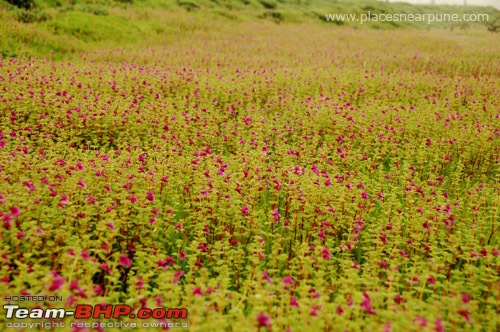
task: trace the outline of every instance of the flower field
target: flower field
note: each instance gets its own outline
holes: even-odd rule
[[[127,304],[135,308],[187,307],[190,331],[494,331],[500,328],[499,228],[500,182],[500,46],[497,35],[481,31],[358,30],[319,25],[242,22],[195,29],[181,37],[139,49],[102,48],[65,60],[0,58],[0,295],[60,295],[65,303],[22,303],[29,306],[74,308],[78,304]]]

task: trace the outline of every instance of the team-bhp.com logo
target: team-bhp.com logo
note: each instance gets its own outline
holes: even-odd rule
[[[132,307],[128,305],[77,305],[74,311],[69,311],[63,308],[53,308],[49,309],[33,308],[35,309],[22,308],[18,305],[4,305],[3,307],[6,311],[6,318],[10,319],[14,318],[19,319],[23,319],[28,318],[33,319],[64,318],[70,316],[76,319],[103,318],[109,319],[111,318],[118,319],[123,317],[145,319],[182,319],[187,318],[188,310],[184,308],[158,308],[152,309],[146,308],[142,308],[138,310],[137,314],[132,313]]]
[[[76,319],[121,319],[125,318],[147,320],[183,319],[187,318],[188,310],[184,308],[157,308],[153,309],[147,308],[140,308],[135,314],[132,307],[128,305],[77,305],[74,310],[69,310],[62,308],[23,308],[15,304],[5,304],[3,307],[6,319],[16,319],[20,320],[27,319],[62,319],[70,317]],[[168,322],[166,327],[187,327],[187,322],[181,323],[177,323]],[[86,325],[90,325],[90,323],[73,322],[70,326]],[[142,327],[155,327],[149,325],[154,324],[143,322]],[[27,323],[27,327],[35,327],[36,323]],[[16,322],[16,325],[24,326],[22,323]],[[131,327],[137,327],[136,323],[132,323]],[[19,327],[9,324],[13,327]],[[115,323],[113,326],[117,327]],[[127,326],[131,324],[127,323]]]

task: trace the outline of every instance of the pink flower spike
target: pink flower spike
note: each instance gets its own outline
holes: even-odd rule
[[[76,183],[84,189],[88,188],[87,187],[87,186],[84,182],[84,181],[80,179],[80,180]]]
[[[54,291],[60,289],[63,284],[64,284],[64,280],[56,271],[52,271],[52,276],[53,274],[54,279],[50,287],[49,286],[49,291],[53,292]]]
[[[272,328],[271,327],[271,319],[268,315],[267,317],[263,312],[260,312],[257,316],[258,329],[259,328],[264,327],[268,329]]]
[[[19,207],[12,206],[11,208],[10,206],[10,216],[14,217],[18,217],[20,215],[20,211]]]
[[[248,216],[249,214],[249,209],[247,205],[246,205],[242,207],[241,211],[244,216]]]
[[[445,327],[442,323],[442,319],[441,318],[437,318],[435,321],[435,332],[445,332]]]
[[[30,181],[23,181],[22,184],[27,187],[30,192],[34,190],[35,190],[35,188],[34,184]]]
[[[134,197],[136,196],[131,195],[126,198],[126,199],[130,201],[132,203],[133,203],[137,202],[137,198]]]
[[[344,311],[340,305],[336,308],[336,313],[339,315],[341,315]]]
[[[203,293],[201,287],[195,287],[193,290],[193,295],[196,296],[203,296]]]
[[[413,321],[413,323],[418,323],[419,325],[423,327],[427,326],[427,319],[423,318],[424,317],[417,316]]]
[[[290,306],[297,307],[299,307],[299,304],[296,297],[294,296],[292,296],[290,300]]]
[[[146,199],[148,200],[153,203],[154,203],[155,199],[154,195],[154,191],[150,190],[147,192]]]
[[[120,264],[125,267],[130,267],[131,265],[131,261],[127,255],[121,255],[119,259]]]
[[[467,323],[471,323],[471,318],[470,320],[469,312],[466,310],[459,310],[458,313],[459,314],[466,319]]]

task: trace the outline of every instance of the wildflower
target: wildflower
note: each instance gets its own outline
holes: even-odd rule
[[[248,216],[249,214],[249,209],[247,205],[244,205],[241,210],[241,211],[244,216]]]
[[[340,305],[338,305],[336,309],[336,313],[339,315],[341,315],[344,311]]]
[[[290,300],[290,306],[297,307],[299,307],[299,304],[296,297],[294,296],[292,296]]]
[[[322,255],[323,259],[328,260],[332,259],[331,258],[330,249],[329,247],[324,247],[322,251]]]
[[[441,318],[437,318],[435,321],[435,332],[445,332],[445,328],[443,324],[442,325],[442,320]]]
[[[88,202],[93,205],[96,205],[97,204],[95,200],[92,195],[89,194],[87,197]]]
[[[19,207],[13,206],[11,207],[10,208],[10,216],[14,217],[18,217],[20,215],[20,211]]]
[[[88,253],[88,251],[90,250],[86,249],[82,251],[81,256],[83,258],[86,260],[90,260],[91,258]]]
[[[282,282],[282,283],[286,284],[290,284],[290,285],[294,284],[293,278],[292,276],[288,276],[286,277],[281,280]]]
[[[405,300],[400,294],[397,294],[395,298],[394,297],[394,301],[398,304],[400,304],[406,301]]]
[[[268,276],[268,273],[264,271],[263,273],[262,271],[262,278],[268,282],[268,283],[272,283],[272,279]]]
[[[272,215],[273,215],[274,220],[276,223],[279,222],[281,215],[278,210],[279,209],[276,209],[274,210]]]
[[[413,323],[417,323],[421,326],[423,327],[427,326],[427,320],[425,318],[418,316],[413,320]]]
[[[322,308],[321,306],[317,306],[313,305],[311,310],[310,315],[311,316],[317,317],[318,316],[317,312],[321,310]]]
[[[120,264],[125,267],[130,267],[131,265],[131,261],[127,255],[121,255],[119,259]]]
[[[458,313],[460,315],[466,319],[467,323],[471,323],[471,321],[469,313],[467,310],[459,310]]]
[[[30,192],[34,190],[35,190],[35,188],[34,184],[30,181],[23,181],[22,184],[27,187]]]
[[[260,328],[264,327],[268,329],[272,328],[271,327],[271,319],[268,315],[267,317],[263,312],[260,312],[257,316],[258,329],[260,330]]]
[[[138,281],[137,280],[136,285],[138,289],[142,289],[144,286],[143,277],[141,276],[139,276]]]
[[[203,293],[201,287],[195,287],[193,290],[193,295],[196,296],[203,296]]]
[[[366,314],[373,315],[377,314],[373,311],[371,304],[371,300],[367,292],[365,290],[363,293],[363,300],[360,306],[363,308],[364,308]]]
[[[154,195],[154,191],[150,190],[148,190],[146,197],[146,199],[153,203],[154,203],[155,199]]]
[[[434,285],[436,282],[433,276],[434,275],[430,275],[427,279],[427,283]]]
[[[126,198],[126,199],[130,201],[132,203],[133,203],[137,202],[137,198],[134,197],[136,196],[131,195]]]
[[[53,292],[54,291],[60,289],[64,283],[64,279],[56,272],[58,271],[52,271],[51,274],[52,274],[54,278],[52,283],[49,288],[49,291]]]

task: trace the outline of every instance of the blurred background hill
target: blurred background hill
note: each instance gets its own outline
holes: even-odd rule
[[[401,28],[420,29],[445,29],[461,31],[481,29],[485,31],[499,31],[500,11],[492,6],[491,0],[468,0],[466,7],[463,0],[413,0],[419,4],[390,1],[356,0],[0,0],[0,54],[5,57],[49,55],[56,58],[79,53],[90,48],[114,45],[121,47],[146,43],[159,43],[173,36],[179,36],[201,29],[208,29],[233,22],[264,21],[274,24],[298,24],[305,23],[320,24],[359,29],[397,29]],[[339,20],[327,21],[326,14],[364,14],[390,13],[399,14],[449,13],[461,15],[467,13],[488,14],[489,22],[450,22],[429,24],[421,22],[373,22],[362,24]],[[447,2],[455,5],[441,4]]]

